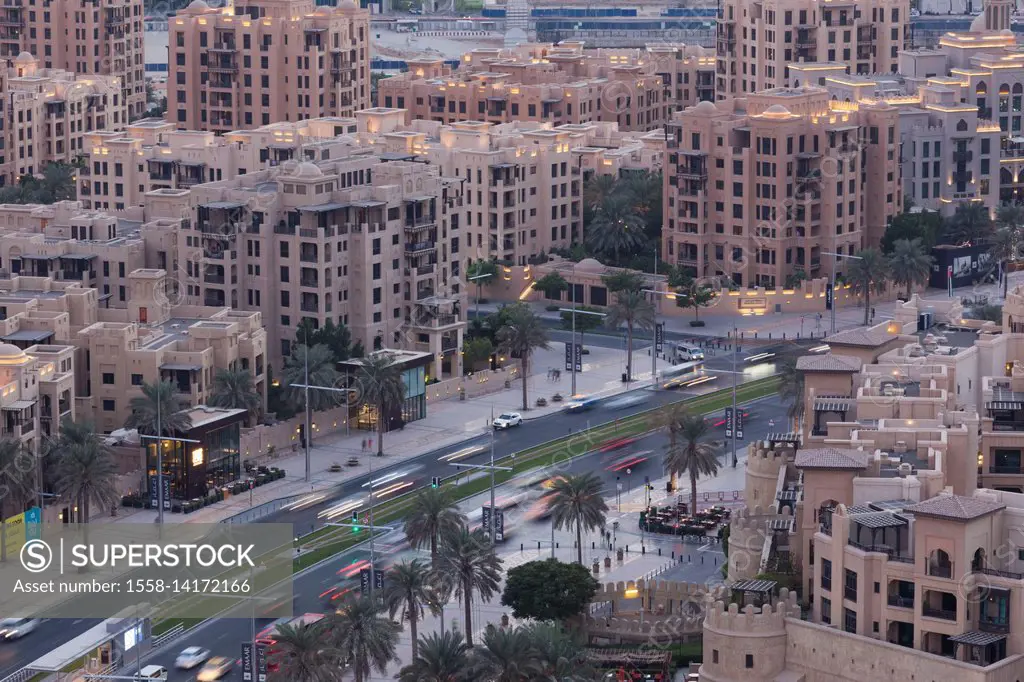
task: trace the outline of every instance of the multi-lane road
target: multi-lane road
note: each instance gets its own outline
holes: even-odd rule
[[[585,433],[587,429],[661,405],[727,387],[731,383],[732,375],[724,374],[716,381],[691,390],[669,391],[649,391],[649,385],[635,389],[631,394],[644,398],[636,404],[618,410],[601,404],[591,410],[576,414],[562,412],[530,420],[527,425],[495,433],[493,439],[494,457],[499,458],[572,434],[580,434],[575,446],[581,454],[600,447],[603,443],[591,443]],[[407,482],[417,485],[428,483],[433,476],[451,476],[455,469],[445,460],[449,456],[472,447],[478,451],[458,460],[465,463],[484,463],[490,456],[491,434],[482,434],[465,442],[437,450],[399,464],[391,464],[385,456],[379,471],[361,476],[323,493],[324,497],[312,503],[265,517],[260,522],[291,523],[299,536],[324,523],[322,512],[349,498],[365,497],[369,481],[391,476],[390,482]],[[47,620],[35,633],[17,642],[0,645],[0,680],[99,623],[95,618],[72,621]],[[317,596],[334,580],[338,565],[361,556],[362,549],[297,577],[294,590],[298,598],[296,611],[320,610]],[[222,641],[233,643],[223,651],[237,653],[238,644],[249,636],[249,622],[224,620],[213,630],[206,629],[193,635],[201,639],[206,647],[219,652]],[[631,482],[641,484],[645,475],[658,476],[664,442],[657,433],[630,445],[628,451],[647,451],[651,453],[648,461],[632,468]],[[599,470],[613,489],[616,474],[606,470],[608,463],[600,460],[623,456],[628,450],[579,458],[569,465],[570,470]],[[751,416],[748,432],[753,435],[767,431],[768,410],[760,409]],[[720,355],[707,361],[710,372],[730,365],[731,359]],[[764,366],[743,379],[751,380],[768,372]],[[781,424],[782,410],[776,406],[772,409],[774,419]]]

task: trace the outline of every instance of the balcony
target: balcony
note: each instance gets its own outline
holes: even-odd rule
[[[420,242],[405,245],[405,250],[407,254],[415,254],[426,253],[436,251],[436,243],[432,241],[428,241],[424,242]]]
[[[1024,473],[1019,465],[991,465],[989,468],[989,474],[1011,474],[1018,475]]]
[[[210,284],[224,284],[225,280],[225,275],[204,275],[204,282]]]
[[[432,215],[426,215],[413,218],[407,218],[403,227],[408,232],[425,229],[436,225],[436,216]]]
[[[1015,432],[1024,431],[1024,421],[994,421],[992,428],[993,432]]]
[[[953,153],[953,158],[954,162],[959,163],[970,163],[973,159],[973,152],[970,150],[958,150]]]
[[[922,607],[922,616],[951,621],[956,621],[957,617],[956,611],[954,610],[931,607],[926,605]]]
[[[304,277],[300,279],[300,286],[304,287],[313,288],[319,288],[318,278],[313,277]]]
[[[915,605],[915,601],[913,597],[905,597],[897,595],[889,595],[887,602],[890,607],[913,609]]]

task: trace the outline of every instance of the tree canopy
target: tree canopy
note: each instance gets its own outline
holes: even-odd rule
[[[533,561],[511,568],[508,572],[501,603],[513,609],[513,618],[530,618],[541,621],[561,621],[581,615],[598,590],[598,582],[583,565],[572,563],[565,563],[552,559]]]

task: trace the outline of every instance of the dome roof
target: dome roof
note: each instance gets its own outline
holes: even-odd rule
[[[687,57],[702,57],[706,54],[705,50],[702,46],[696,45],[687,45],[683,51],[683,55]]]
[[[693,111],[703,113],[713,113],[717,112],[717,108],[713,102],[706,100],[702,100],[702,101],[693,106]]]
[[[308,178],[319,177],[323,175],[322,171],[314,164],[309,162],[304,162],[299,164],[294,175],[296,177]]]
[[[24,51],[17,55],[15,62],[20,63],[32,62],[36,61],[34,56],[30,52]]]
[[[597,271],[603,271],[605,268],[600,262],[592,258],[588,258],[582,260],[577,263],[577,268],[582,270]]]
[[[970,26],[969,31],[977,33],[984,32],[986,28],[985,14],[983,13],[975,17]]]
[[[780,104],[776,104],[767,108],[763,113],[767,114],[780,115],[788,115],[791,113],[788,108]]]
[[[529,42],[527,34],[522,28],[515,27],[506,31],[504,38],[504,47],[510,47]]]
[[[0,365],[17,365],[22,363],[28,357],[23,350],[11,344],[4,343],[0,343]]]

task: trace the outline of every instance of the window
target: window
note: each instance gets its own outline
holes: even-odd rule
[[[131,384],[134,386],[141,386],[144,382],[142,374],[134,374],[134,372],[131,376]]]
[[[856,602],[857,600],[857,573],[849,569],[845,569],[844,582],[844,598]]]
[[[745,668],[750,669],[754,668],[754,656],[751,654],[745,654]]]
[[[116,408],[115,407],[115,401],[111,399],[104,399],[102,402],[102,407],[103,411],[108,412],[114,412]]]
[[[847,632],[856,633],[857,629],[857,613],[851,609],[844,608],[844,618],[843,629]]]
[[[831,624],[831,600],[827,598],[822,598],[821,603],[821,622],[825,624]]]
[[[111,385],[115,384],[115,377],[114,373],[102,373],[102,383],[105,385]]]
[[[831,585],[832,575],[832,561],[823,558],[821,568],[821,579],[820,577],[821,588],[831,591],[832,583]]]
[[[712,654],[712,660],[714,664],[718,664],[719,662],[719,652],[717,649],[713,649]]]

